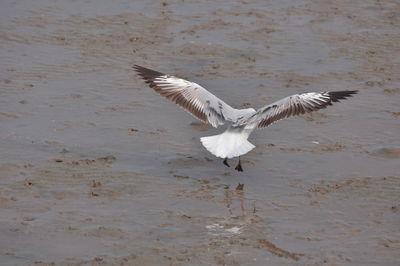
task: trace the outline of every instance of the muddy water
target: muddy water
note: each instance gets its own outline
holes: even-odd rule
[[[69,265],[125,264],[134,265],[343,265],[395,265],[400,263],[400,165],[399,117],[400,71],[400,7],[397,1],[272,1],[130,1],[95,1],[75,2],[42,0],[38,1],[2,1],[0,11],[0,149],[0,265],[46,265],[50,263]],[[237,173],[201,148],[199,137],[213,134],[220,131],[201,124],[172,104],[158,96],[133,74],[132,67],[134,63],[175,74],[200,83],[232,105],[260,107],[272,101],[297,92],[328,90],[361,90],[356,97],[319,112],[283,121],[252,135],[250,141],[258,147],[244,157],[244,173]]]

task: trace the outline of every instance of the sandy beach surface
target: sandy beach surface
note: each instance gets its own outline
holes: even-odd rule
[[[0,7],[0,265],[400,265],[400,2],[395,0],[281,1],[249,0],[105,1],[2,0]],[[199,138],[221,132],[201,123],[147,87],[131,69],[135,63],[197,82],[234,107],[258,107],[295,93],[310,91],[343,90],[359,90],[359,95],[321,111],[282,121],[253,134],[249,140],[258,147],[243,157],[244,173],[239,173],[225,166],[202,147]]]

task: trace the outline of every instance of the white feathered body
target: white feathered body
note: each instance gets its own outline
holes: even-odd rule
[[[254,128],[238,127],[229,126],[226,131],[221,134],[217,135],[204,137],[200,138],[203,145],[208,151],[217,157],[224,158],[231,158],[240,156],[247,153],[252,150],[255,146],[247,140]]]

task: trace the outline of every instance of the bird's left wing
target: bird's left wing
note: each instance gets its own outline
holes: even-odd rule
[[[269,105],[267,105],[257,110],[258,111],[249,117],[240,120],[235,123],[236,126],[246,125],[250,127],[254,127],[263,128],[281,119],[314,111],[325,108],[335,102],[348,98],[357,93],[357,91],[332,91],[330,92],[313,92],[297,94],[284,98]]]
[[[235,123],[241,111],[233,108],[199,85],[195,83],[179,78],[136,65],[134,65],[134,68],[145,81],[152,88],[159,94],[176,103],[197,118],[206,123],[210,123],[214,128],[224,124],[227,120]]]

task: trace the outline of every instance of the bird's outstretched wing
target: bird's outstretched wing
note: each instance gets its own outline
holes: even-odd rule
[[[254,114],[249,117],[237,121],[233,126],[239,126],[246,125],[253,127],[263,128],[281,119],[314,111],[325,108],[335,102],[348,98],[357,93],[357,91],[333,91],[329,92],[313,92],[297,94],[287,97],[258,109]]]
[[[195,83],[179,78],[136,65],[133,67],[151,88],[161,95],[174,102],[185,109],[197,118],[206,123],[210,123],[214,128],[224,124],[227,121],[236,122],[238,118],[243,112],[245,110],[238,110],[233,108],[199,85]]]

